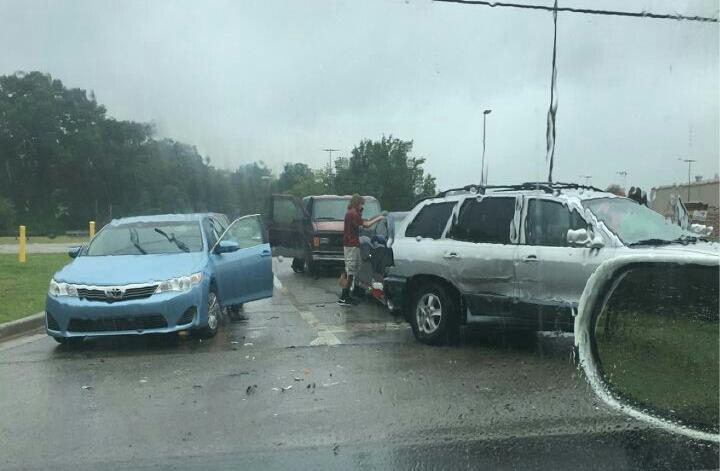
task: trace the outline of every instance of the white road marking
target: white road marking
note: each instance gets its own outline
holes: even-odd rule
[[[341,344],[341,342],[335,334],[317,319],[311,311],[299,311],[300,316],[312,327],[317,331],[317,338],[310,342],[310,346],[318,346],[322,345],[333,346]]]
[[[283,290],[284,288],[283,284],[282,283],[277,276],[274,275],[273,278],[273,284],[275,288],[279,290]]]

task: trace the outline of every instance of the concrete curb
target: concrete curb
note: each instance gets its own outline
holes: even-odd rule
[[[0,340],[13,336],[19,335],[39,328],[44,326],[44,312],[40,312],[20,319],[0,324]]]

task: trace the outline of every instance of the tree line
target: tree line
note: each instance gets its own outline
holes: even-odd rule
[[[18,224],[26,224],[31,234],[59,234],[68,230],[85,228],[90,219],[102,224],[116,217],[174,212],[222,212],[230,217],[263,211],[267,197],[272,192],[289,192],[299,196],[328,193],[348,194],[357,192],[377,196],[387,210],[408,210],[416,200],[435,193],[435,179],[423,171],[424,159],[409,157],[413,142],[384,136],[378,141],[363,140],[354,148],[350,157],[335,160],[333,168],[314,169],[303,163],[287,163],[278,177],[260,160],[229,169],[215,168],[207,156],[202,156],[194,146],[170,139],[156,137],[152,124],[119,120],[109,117],[106,108],[97,102],[93,93],[82,89],[65,87],[61,81],[41,72],[18,73],[0,76],[0,233],[14,234]]]

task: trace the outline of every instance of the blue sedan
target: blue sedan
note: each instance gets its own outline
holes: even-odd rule
[[[88,336],[166,333],[187,330],[201,337],[211,337],[216,334],[223,308],[236,309],[250,301],[271,297],[273,293],[271,250],[260,215],[240,217],[226,228],[226,217],[215,214],[191,214],[135,217],[113,220],[100,231],[87,246],[71,250],[70,255],[75,259],[52,277],[46,301],[46,332],[60,343],[76,341]]]

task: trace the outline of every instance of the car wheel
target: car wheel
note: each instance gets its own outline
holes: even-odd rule
[[[291,266],[292,270],[296,273],[301,273],[305,271],[305,260],[302,258],[293,258],[292,264]]]
[[[211,290],[208,294],[207,301],[208,316],[207,323],[205,326],[194,332],[197,337],[204,339],[214,337],[217,333],[222,314],[222,308],[221,308],[215,292]]]
[[[231,320],[236,321],[245,319],[242,313],[243,308],[243,304],[241,303],[228,307],[227,310],[228,316]]]
[[[420,341],[427,344],[439,345],[453,343],[456,339],[459,327],[458,322],[458,312],[457,301],[447,291],[444,287],[436,283],[424,283],[416,289],[411,306],[410,321],[414,335]]]
[[[314,276],[317,274],[317,266],[313,260],[312,256],[313,255],[309,254],[305,257],[303,264],[303,271],[308,274]]]

